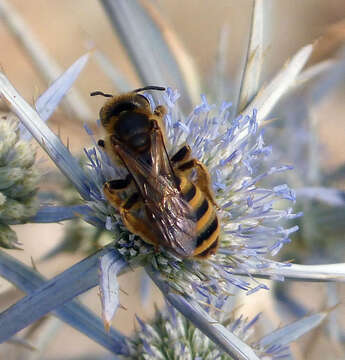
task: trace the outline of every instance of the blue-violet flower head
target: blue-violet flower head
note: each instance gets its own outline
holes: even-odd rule
[[[290,241],[289,237],[298,227],[283,228],[284,221],[295,217],[290,206],[286,207],[287,203],[296,201],[294,193],[286,184],[277,185],[272,188],[266,188],[260,185],[266,177],[289,170],[291,166],[269,166],[269,159],[272,149],[264,143],[262,131],[259,130],[255,110],[249,115],[231,118],[231,104],[223,103],[219,108],[209,104],[203,95],[202,102],[186,118],[180,113],[176,104],[180,94],[168,88],[157,103],[151,95],[147,95],[153,109],[158,103],[166,107],[168,111],[165,120],[168,153],[170,157],[185,143],[191,147],[193,157],[199,160],[207,167],[212,179],[212,187],[220,210],[218,211],[221,224],[220,247],[217,254],[205,260],[186,259],[182,260],[167,250],[163,250],[158,254],[138,237],[130,233],[124,228],[119,215],[105,199],[102,193],[102,187],[106,180],[122,178],[126,175],[126,170],[111,163],[106,153],[96,147],[85,151],[89,159],[90,175],[98,186],[92,193],[92,200],[88,203],[95,211],[97,219],[104,223],[107,229],[117,234],[115,245],[119,252],[130,262],[140,261],[151,264],[162,273],[176,291],[186,294],[203,293],[207,290],[214,292],[227,293],[227,288],[234,284],[243,289],[252,292],[265,286],[261,284],[253,284],[233,275],[233,269],[240,269],[245,272],[270,266],[269,256],[275,255],[284,245]]]

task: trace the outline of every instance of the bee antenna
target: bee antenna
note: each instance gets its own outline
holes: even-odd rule
[[[91,91],[90,96],[96,96],[100,95],[106,97],[113,97],[113,95],[104,93],[100,91],[94,91],[96,92],[92,92]]]
[[[135,93],[147,90],[152,90],[165,91],[166,89],[165,87],[155,86],[148,86],[140,88],[133,90],[134,94]]]

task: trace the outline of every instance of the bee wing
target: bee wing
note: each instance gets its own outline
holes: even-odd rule
[[[153,199],[157,196],[160,197],[163,195],[163,188],[174,190],[172,186],[163,176],[158,175],[151,165],[146,161],[149,160],[145,156],[146,154],[142,156],[135,154],[124,144],[118,144],[116,139],[113,144],[117,143],[114,147],[115,152],[118,154],[128,171],[132,176],[142,196],[145,198],[145,194],[148,193],[148,187],[154,192],[148,195],[152,195]],[[150,162],[154,164],[155,160],[150,156]]]
[[[190,213],[189,205],[180,197],[175,196],[165,200],[160,204],[150,203],[147,205],[151,216],[158,229],[158,234],[163,245],[167,246],[173,250],[176,253],[182,257],[188,257],[192,255],[196,245],[195,228],[196,224]]]
[[[150,162],[152,166],[145,162],[141,157],[134,154],[123,144],[116,147],[116,151],[132,176],[144,200],[149,215],[155,226],[159,240],[162,244],[170,248],[181,257],[187,257],[192,255],[196,245],[196,222],[191,214],[190,205],[183,198],[175,183],[175,175],[172,168],[165,148],[163,139],[160,132],[154,131],[151,137],[151,157]]]
[[[191,210],[188,202],[184,200],[180,192],[177,187],[175,174],[168,156],[161,130],[157,127],[151,137],[151,152],[153,173],[155,178],[165,183],[162,187],[162,199],[151,207],[150,211],[163,237],[164,242],[170,247],[179,255],[185,257],[191,256],[196,246],[196,241],[195,230],[196,224],[195,220],[191,215]],[[147,189],[147,196],[154,191],[154,187]]]
[[[162,132],[158,125],[154,125],[156,126],[151,134],[151,150],[152,168],[155,176],[164,176],[170,178],[175,183],[175,176],[165,145]]]

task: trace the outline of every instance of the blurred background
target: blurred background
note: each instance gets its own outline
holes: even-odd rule
[[[103,98],[89,98],[89,93],[98,89],[111,94],[122,90],[114,84],[105,70],[104,59],[108,60],[133,89],[140,86],[140,80],[123,45],[115,33],[100,2],[95,0],[54,0],[46,1],[0,0],[0,67],[21,94],[32,104],[50,83],[22,44],[23,39],[10,30],[7,10],[26,26],[52,60],[52,66],[58,72],[67,68],[79,57],[91,49],[94,54],[74,85],[83,111],[78,114],[65,102],[49,121],[49,125],[70,147],[72,153],[78,155],[92,143],[82,127],[85,121],[99,135],[95,125]],[[200,75],[200,90],[217,103],[233,99],[238,89],[249,33],[252,0],[187,1],[157,1],[148,2],[176,35]],[[345,39],[345,2],[341,0],[282,0],[268,2],[267,46],[261,82],[265,83],[304,45],[318,41],[309,65],[332,58],[341,58]],[[328,184],[344,191],[345,136],[345,78],[344,73],[319,101],[311,101],[313,126],[298,123],[304,117],[303,108],[300,114],[294,99],[285,99],[282,107],[274,111],[272,116],[281,118],[267,131],[269,139],[278,144],[277,138],[291,141],[291,147],[296,148],[293,142],[305,131],[312,130],[312,138],[318,137],[315,151],[319,152],[317,164],[302,164],[309,159],[304,153],[289,152],[289,146],[277,154],[284,153],[284,161],[291,163],[298,159],[297,175],[288,184],[292,186],[301,186],[300,175],[303,179],[304,166],[317,168],[318,178],[311,176],[309,184],[319,185],[327,175],[341,174]],[[66,234],[67,222],[53,225],[29,224],[14,227],[25,250],[8,252],[29,265],[34,260],[39,271],[49,279],[86,256],[84,251],[63,253],[47,261],[39,260],[62,241]],[[120,277],[122,307],[118,311],[112,324],[126,334],[131,334],[136,325],[135,314],[147,320],[152,316],[155,302],[160,307],[163,302],[157,290],[152,287],[149,297],[143,304],[138,291],[143,280],[139,270]],[[340,226],[336,228],[334,244],[325,235],[316,245],[309,241],[313,238],[305,229],[295,237],[296,244],[288,246],[285,257],[304,263],[344,262],[344,229]],[[70,327],[62,325],[44,352],[43,359],[84,359],[107,353],[104,349]],[[333,343],[322,328],[305,337],[294,348],[296,357],[302,359],[321,359],[327,350],[329,359],[345,359],[344,349],[340,343]],[[267,292],[262,291],[245,299],[240,311],[251,316],[261,311],[265,312],[268,325],[276,326],[294,318],[294,314],[281,305]],[[327,306],[329,288],[323,284],[291,283],[287,292],[309,312],[321,310]],[[44,175],[41,192],[55,191],[59,198],[72,198],[71,189],[43,152],[38,148],[39,165]],[[4,309],[24,295],[16,290],[6,291],[12,286],[0,279],[0,308]],[[221,91],[217,89],[216,68],[220,42],[223,42],[224,76]],[[100,315],[101,306],[97,288],[84,295],[82,301]],[[17,349],[12,345],[0,345],[0,359],[18,359]],[[279,120],[289,119],[289,108],[293,114],[299,114],[288,126]],[[337,285],[339,299],[345,298],[344,286]],[[345,317],[344,306],[340,305],[340,323]],[[305,213],[312,205],[298,204]],[[337,224],[342,225],[345,219],[337,214]],[[152,48],[152,56],[159,56],[159,49]],[[333,229],[332,218],[324,221]]]

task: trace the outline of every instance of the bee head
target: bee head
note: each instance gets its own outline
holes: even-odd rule
[[[139,88],[131,92],[115,96],[99,91],[93,92],[89,95],[94,96],[99,95],[110,98],[103,106],[100,111],[100,119],[102,124],[108,131],[112,131],[113,124],[117,122],[121,115],[130,112],[147,113],[147,114],[151,113],[150,103],[146,97],[138,93],[145,90],[158,90],[162,91],[166,89],[162,87],[152,86],[148,86],[143,88]]]

